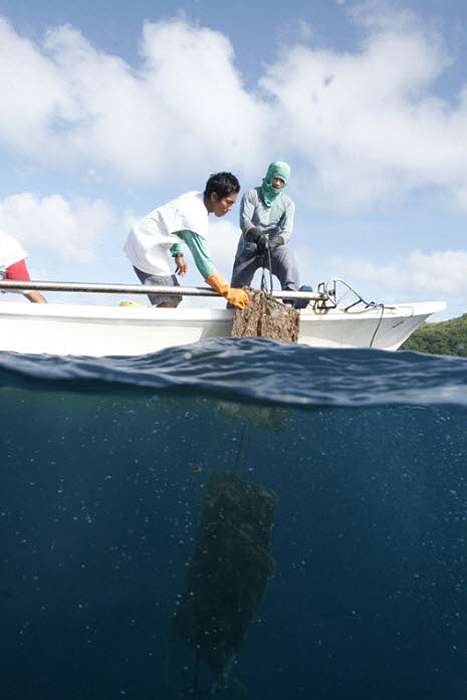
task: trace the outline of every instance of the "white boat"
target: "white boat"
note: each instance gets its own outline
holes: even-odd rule
[[[187,308],[156,308],[144,305],[127,307],[84,304],[35,304],[0,300],[0,351],[12,351],[22,353],[63,355],[108,356],[116,355],[131,356],[155,352],[170,347],[194,343],[208,338],[230,336],[233,313],[231,309]],[[307,294],[315,303],[300,311],[300,326],[299,343],[315,347],[342,348],[357,348],[370,347],[387,350],[397,350],[418,326],[432,314],[446,309],[446,302],[419,302],[390,305],[356,305],[345,308],[325,306],[329,293]],[[136,285],[89,285],[70,283],[27,283],[0,282],[0,289],[36,289],[54,291],[98,291],[141,294],[152,290]],[[183,288],[185,295],[212,296],[212,291],[205,289]],[[274,296],[296,298],[301,293],[274,293]],[[174,294],[171,287],[167,294]]]

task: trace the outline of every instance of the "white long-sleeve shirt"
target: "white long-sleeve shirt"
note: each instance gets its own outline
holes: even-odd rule
[[[181,239],[176,236],[177,232],[190,231],[205,240],[208,234],[208,212],[203,199],[203,194],[198,192],[189,192],[153,210],[133,227],[123,249],[133,266],[149,274],[160,275],[167,275],[171,273],[169,252],[171,247]]]

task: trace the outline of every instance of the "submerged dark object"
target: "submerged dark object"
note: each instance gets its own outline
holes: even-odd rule
[[[296,343],[298,341],[300,316],[298,311],[269,296],[264,291],[249,291],[250,302],[243,310],[235,309],[231,337],[239,337],[250,336],[265,337],[276,340]]]
[[[209,480],[194,555],[189,568],[187,591],[175,615],[174,626],[176,636],[186,641],[193,646],[197,660],[203,659],[216,676],[220,685],[224,685],[232,663],[239,651],[250,624],[254,621],[257,609],[274,568],[274,563],[270,553],[273,521],[277,500],[276,494],[260,485],[243,481],[234,475],[214,476]]]

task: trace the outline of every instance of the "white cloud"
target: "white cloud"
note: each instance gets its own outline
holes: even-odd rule
[[[467,135],[467,111],[464,98],[456,109],[429,93],[430,87],[448,65],[448,59],[437,42],[432,42],[419,30],[382,30],[378,28],[368,38],[360,52],[351,54],[297,47],[290,51],[287,60],[270,67],[261,84],[275,96],[282,123],[288,126],[286,137],[290,148],[301,153],[305,170],[313,163],[312,182],[315,202],[324,201],[345,207],[376,201],[413,188],[434,185],[454,186],[456,182],[465,182],[467,154],[457,146]]]
[[[355,2],[346,10],[356,23],[368,29],[386,31],[391,30],[404,31],[416,28],[418,23],[417,16],[411,9],[403,8],[399,3],[399,7],[395,7],[393,2],[391,6],[390,0],[362,0],[359,2]]]
[[[92,200],[79,199],[68,201],[58,194],[41,198],[31,193],[20,193],[8,197],[0,202],[0,228],[17,238],[26,248],[40,246],[60,257],[84,263],[94,260],[94,247],[100,236],[110,229],[114,222],[114,218],[111,208],[101,200]]]
[[[364,26],[361,46],[356,52],[325,51],[291,42],[278,48],[277,61],[268,67],[256,90],[246,88],[237,67],[233,48],[226,35],[181,19],[144,25],[139,66],[135,69],[120,58],[94,48],[78,30],[65,26],[50,30],[41,46],[22,37],[5,21],[0,21],[0,90],[4,97],[0,114],[0,140],[27,159],[60,168],[82,168],[98,181],[105,173],[136,185],[170,181],[204,180],[210,170],[225,168],[240,172],[251,183],[261,175],[267,162],[279,155],[296,163],[295,174],[299,197],[311,205],[345,209],[389,201],[417,188],[441,186],[461,205],[467,190],[467,150],[458,147],[467,139],[467,84],[452,104],[436,95],[436,84],[452,61],[439,36],[408,13],[397,13],[378,3],[365,4],[352,11],[356,22]],[[314,36],[307,24],[307,36]]]
[[[406,258],[394,259],[386,265],[381,265],[366,259],[353,258],[343,259],[335,258],[331,261],[331,265],[338,275],[348,281],[364,296],[375,294],[378,300],[405,301],[409,299],[448,299],[452,304],[465,308],[467,304],[467,253],[459,250],[434,251],[427,253],[415,249]]]
[[[241,167],[254,151],[263,161],[265,156],[261,151],[261,132],[267,119],[267,108],[243,88],[241,79],[233,64],[233,50],[227,38],[209,29],[191,26],[183,20],[145,25],[141,44],[142,66],[137,72],[119,58],[96,50],[79,32],[69,26],[59,27],[49,31],[42,47],[18,36],[6,21],[0,23],[0,88],[7,97],[0,118],[0,139],[33,158],[43,158],[61,167],[63,163],[87,163],[91,172],[111,168],[120,177],[132,182],[154,182],[171,174],[173,179],[180,177],[180,172],[207,175],[205,163],[216,164],[220,170],[227,162],[232,169]]]

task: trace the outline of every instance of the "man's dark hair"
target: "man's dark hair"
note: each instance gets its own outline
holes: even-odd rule
[[[238,193],[240,190],[240,184],[237,178],[231,172],[219,172],[221,173],[212,174],[209,178],[206,184],[204,194],[208,198],[214,191],[220,199],[232,193]]]

